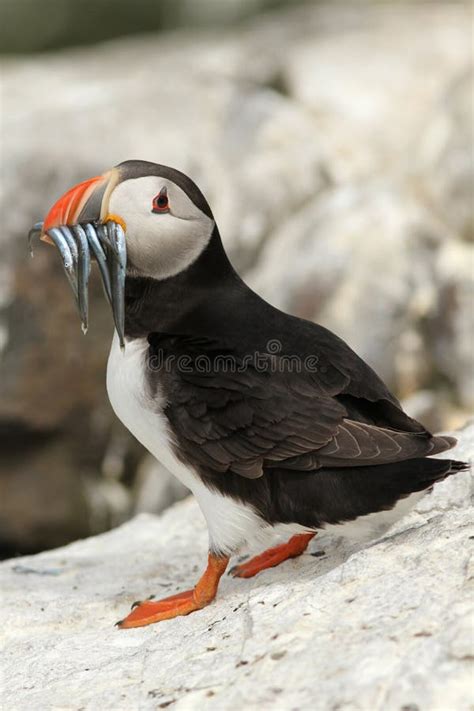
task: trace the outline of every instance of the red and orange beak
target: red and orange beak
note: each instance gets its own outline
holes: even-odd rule
[[[76,225],[82,223],[97,222],[105,217],[106,211],[104,204],[107,190],[111,181],[112,170],[104,174],[84,181],[71,188],[58,200],[54,204],[49,211],[44,221],[41,239],[54,245],[53,240],[46,234],[51,228]]]
[[[30,247],[34,235],[40,233],[42,240],[56,246],[61,257],[63,267],[76,299],[83,329],[86,333],[88,325],[88,284],[92,257],[97,262],[107,298],[111,304],[120,344],[124,346],[124,296],[126,269],[125,225],[121,217],[107,213],[110,195],[120,178],[118,170],[113,169],[103,175],[95,177],[80,183],[69,190],[52,206],[43,222],[36,223],[29,234]]]

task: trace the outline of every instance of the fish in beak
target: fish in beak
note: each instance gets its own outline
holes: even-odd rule
[[[30,250],[33,237],[39,233],[42,240],[56,246],[61,257],[63,267],[75,297],[82,324],[82,329],[85,334],[88,328],[88,285],[92,259],[97,262],[101,276],[105,294],[111,306],[121,348],[124,348],[124,323],[125,315],[124,298],[127,257],[126,252],[125,225],[119,216],[108,214],[108,199],[119,178],[117,170],[113,169],[107,173],[82,182],[67,191],[51,208],[43,222],[37,222],[29,232]]]

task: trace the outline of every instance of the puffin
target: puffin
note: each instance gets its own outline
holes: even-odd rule
[[[117,624],[122,629],[144,626],[200,610],[215,599],[220,579],[242,546],[265,540],[270,532],[284,534],[286,540],[230,569],[235,578],[247,578],[302,554],[318,531],[330,528],[349,536],[392,523],[436,483],[468,467],[463,461],[432,457],[455,446],[455,438],[434,435],[403,411],[401,404],[372,369],[344,341],[323,326],[280,311],[251,290],[234,269],[226,253],[211,208],[197,185],[181,171],[148,161],[128,160],[99,176],[86,180],[67,191],[32,230],[58,249],[77,302],[84,331],[88,330],[88,280],[92,262],[97,262],[116,325],[105,375],[109,400],[117,416],[140,443],[194,494],[207,524],[209,536],[208,564],[193,589],[158,600],[148,598],[134,605],[130,613]]]

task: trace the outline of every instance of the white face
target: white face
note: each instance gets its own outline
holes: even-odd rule
[[[126,180],[118,185],[112,192],[109,199],[108,212],[121,217],[126,224],[126,236],[129,270],[132,274],[162,279],[178,274],[192,264],[208,244],[214,228],[214,221],[201,211],[192,201],[183,190],[170,180],[156,176],[148,176],[139,178]],[[153,201],[164,188],[166,189],[168,201],[168,210],[160,213],[152,212]]]

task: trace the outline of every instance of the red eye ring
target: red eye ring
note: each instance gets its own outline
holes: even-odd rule
[[[163,187],[160,191],[160,193],[153,198],[152,207],[152,213],[164,213],[169,212],[169,201],[167,193],[167,188]]]

